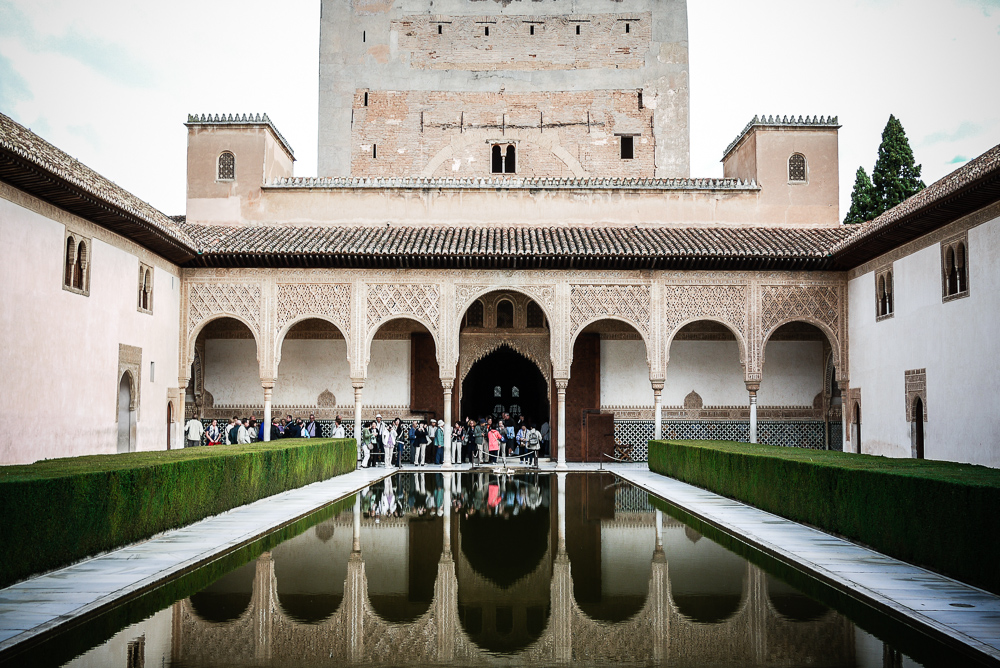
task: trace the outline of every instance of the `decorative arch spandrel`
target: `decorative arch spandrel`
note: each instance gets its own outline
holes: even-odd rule
[[[699,285],[666,285],[662,287],[664,346],[664,364],[668,364],[670,347],[679,330],[687,324],[701,320],[713,321],[723,325],[735,335],[740,349],[740,360],[745,369],[751,360],[747,342],[749,334],[751,291],[747,284],[703,284]]]
[[[753,353],[756,371],[762,370],[766,344],[772,334],[781,326],[790,322],[804,322],[815,326],[823,332],[831,346],[838,380],[847,379],[846,370],[847,359],[846,336],[847,319],[846,310],[846,284],[811,285],[795,284],[778,285],[760,285],[756,312],[759,314],[758,335],[753,342]]]
[[[336,327],[346,340],[348,360],[352,359],[351,317],[352,313],[352,287],[351,283],[325,284],[316,283],[304,284],[284,284],[278,283],[277,288],[274,329],[274,365],[276,370],[281,357],[281,347],[284,339],[290,329],[296,324],[310,318],[316,318],[328,322]]]

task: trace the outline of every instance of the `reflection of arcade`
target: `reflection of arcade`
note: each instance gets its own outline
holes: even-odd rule
[[[618,496],[613,478],[583,475],[502,480],[492,476],[424,475],[408,482],[401,475],[359,496],[353,513],[328,521],[273,550],[233,575],[232,590],[252,579],[247,608],[234,613],[236,591],[216,591],[229,596],[226,610],[211,610],[209,590],[173,605],[173,659],[178,662],[228,665],[268,662],[297,665],[490,663],[571,661],[754,665],[854,665],[853,625],[843,617],[811,601],[683,525],[651,510],[643,495],[629,505]],[[284,586],[296,574],[327,592],[326,604],[338,601],[336,608],[324,614],[324,606],[291,605],[298,585]],[[376,603],[386,581],[400,571],[409,573],[409,593],[397,594],[403,610]],[[512,541],[510,532],[487,538],[503,522],[517,523],[523,540]],[[519,563],[510,569],[502,564],[514,555]],[[559,503],[549,503],[551,489]]]

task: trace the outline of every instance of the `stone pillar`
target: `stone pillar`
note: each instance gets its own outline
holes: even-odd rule
[[[270,430],[272,419],[272,406],[271,404],[274,381],[262,381],[262,385],[264,393],[264,410],[262,420],[264,425],[263,432],[263,441],[267,442],[270,441]]]
[[[747,382],[746,387],[749,393],[750,409],[750,435],[749,437],[750,443],[758,443],[757,432],[757,393],[759,389],[760,382]]]
[[[352,385],[354,389],[354,402],[355,406],[354,415],[354,436],[359,454],[362,440],[361,436],[362,422],[362,395],[364,384],[363,380],[352,379]]]
[[[662,437],[662,391],[664,386],[664,382],[653,381],[652,385],[654,396],[654,440],[660,440]]]
[[[444,442],[443,466],[448,467],[452,465],[451,456],[451,426],[452,394],[454,379],[446,379],[442,378],[441,381],[443,389],[444,405],[444,423],[445,421]]]
[[[555,383],[557,391],[557,436],[558,440],[557,447],[557,468],[563,469],[567,468],[566,457],[566,445],[567,441],[566,426],[566,389],[568,385],[568,379],[555,379]]]

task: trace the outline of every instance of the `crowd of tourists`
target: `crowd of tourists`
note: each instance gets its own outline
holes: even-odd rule
[[[514,418],[507,412],[498,418],[490,417],[457,421],[452,425],[450,461],[454,463],[484,464],[522,461],[526,465],[537,466],[539,456],[547,456],[551,432],[547,421],[537,428],[522,416]],[[424,419],[405,424],[397,417],[391,423],[383,420],[381,414],[377,414],[374,420],[363,425],[358,454],[361,467],[369,467],[381,463],[388,467],[400,467],[403,446],[409,445],[414,466],[442,465],[445,458],[445,424],[444,420]]]
[[[315,438],[322,435],[321,429],[312,413],[307,420],[300,417],[296,418],[289,414],[284,418],[274,416],[268,429],[263,419],[258,421],[255,415],[242,419],[237,416],[230,418],[226,424],[220,424],[219,420],[213,419],[207,427],[197,417],[192,417],[185,425],[186,446],[248,444],[265,440],[265,429],[269,430],[269,440],[273,441],[285,438]],[[345,438],[346,436],[341,417],[337,415],[332,432],[331,438]]]
[[[443,515],[445,508],[445,489],[451,493],[451,511],[466,517],[509,517],[549,506],[549,488],[536,480],[481,474],[472,474],[412,473],[387,477],[382,483],[374,485],[361,492],[361,511],[364,517],[376,519],[409,516],[427,517]]]

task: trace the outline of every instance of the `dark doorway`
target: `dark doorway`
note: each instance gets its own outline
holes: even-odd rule
[[[862,451],[861,438],[862,434],[861,429],[861,408],[859,403],[855,403],[854,412],[854,433],[853,435],[855,443],[856,452],[860,454]]]
[[[523,414],[529,424],[541,425],[548,418],[550,406],[545,378],[534,363],[511,348],[505,345],[474,364],[462,384],[461,419],[469,417],[477,419],[508,411],[513,416]]]
[[[924,459],[924,412],[921,397],[916,397],[914,404],[913,415],[914,421],[913,432],[915,456],[918,459]]]
[[[166,449],[170,450],[172,446],[172,438],[173,434],[172,432],[173,414],[172,403],[168,401],[167,408],[167,445]]]

